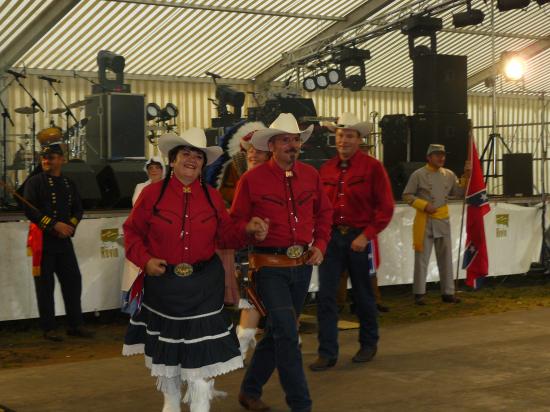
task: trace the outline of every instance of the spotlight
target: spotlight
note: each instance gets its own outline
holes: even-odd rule
[[[305,90],[309,92],[312,92],[316,90],[317,89],[317,85],[314,77],[309,76],[303,79],[302,85]]]
[[[327,77],[330,84],[337,84],[340,80],[340,72],[338,69],[332,68],[333,69],[329,69],[327,73]]]
[[[502,73],[506,80],[513,81],[519,81],[524,77],[526,69],[526,61],[520,56],[516,54],[512,53],[504,53],[502,60]]]
[[[437,54],[437,49],[436,32],[442,29],[442,20],[443,19],[429,16],[412,16],[405,20],[401,27],[401,32],[408,36],[409,55],[411,59],[415,57],[415,40],[419,37],[430,37],[430,54]]]
[[[244,104],[245,98],[245,94],[230,87],[226,85],[217,85],[216,90],[216,97],[219,102],[218,110],[219,114],[219,117],[227,116],[229,113],[227,109],[227,105],[233,106],[233,115],[240,120],[241,116],[242,107]]]
[[[467,11],[455,14],[453,14],[453,24],[455,28],[459,28],[468,26],[473,25],[481,24],[484,19],[484,14],[482,10],[478,9],[471,9],[471,0],[467,1],[467,2]]]
[[[161,108],[155,103],[150,103],[146,105],[146,117],[147,121],[149,121],[159,117],[161,110]]]
[[[315,81],[317,88],[321,89],[325,89],[328,87],[329,83],[328,77],[327,73],[320,73],[315,76]]]
[[[171,103],[167,103],[165,107],[161,110],[158,116],[158,122],[165,122],[171,119],[175,119],[178,115],[179,111],[175,105]]]
[[[97,62],[99,71],[98,76],[100,85],[95,85],[91,88],[93,93],[102,93],[106,91],[124,92],[128,93],[131,91],[130,86],[124,84],[124,78],[125,58],[122,56],[112,52],[104,50],[98,51]],[[109,70],[116,74],[116,80],[107,79],[106,71]]]
[[[352,91],[360,91],[366,84],[366,73],[364,61],[370,59],[371,55],[369,50],[360,49],[354,48],[343,48],[333,55],[333,61],[339,63],[340,67],[340,74],[342,78],[341,82],[343,87],[347,88]],[[360,74],[349,75],[348,69],[359,69]]]
[[[530,0],[497,0],[497,7],[499,11],[507,11],[517,9],[522,9],[528,6],[530,2]]]

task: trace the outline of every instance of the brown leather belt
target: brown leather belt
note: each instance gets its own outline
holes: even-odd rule
[[[289,258],[287,255],[271,254],[249,253],[249,268],[254,272],[258,271],[263,267],[294,267],[301,266],[305,264],[309,258],[310,254],[307,252],[301,256],[297,258]]]

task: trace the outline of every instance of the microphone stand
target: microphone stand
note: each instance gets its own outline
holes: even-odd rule
[[[14,124],[11,118],[8,110],[0,97],[0,105],[2,108],[2,115],[3,123],[2,127],[3,131],[3,139],[2,143],[3,151],[2,179],[2,181],[4,183],[3,192],[3,197],[2,206],[7,206],[7,190],[5,185],[7,184],[7,122],[8,120],[13,128]]]
[[[73,77],[82,79],[87,81],[93,85],[100,86],[98,87],[102,88],[103,92],[108,92],[109,90],[101,84],[97,83],[90,79],[80,75],[75,71],[73,71]]]
[[[34,97],[25,87],[17,76],[14,76],[15,80],[19,85],[32,100],[31,106],[33,110],[32,116],[32,138],[33,136],[32,145],[32,171],[36,166],[36,155],[35,157],[36,149],[36,128],[35,109],[37,108],[44,113],[44,109],[42,107]]]
[[[48,79],[41,79],[47,81],[49,85],[52,89],[54,91],[54,95],[57,96],[60,101],[65,108],[66,126],[67,128],[66,135],[63,140],[64,140],[65,145],[66,143],[68,148],[69,144],[69,119],[71,116],[77,125],[78,121],[71,110],[66,103],[57,90],[53,84],[53,81]]]

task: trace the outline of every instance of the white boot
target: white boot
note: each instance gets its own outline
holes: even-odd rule
[[[172,377],[174,378],[159,377],[157,380],[157,388],[163,392],[164,398],[164,404],[162,412],[181,412],[181,381],[179,377]]]
[[[238,339],[239,340],[240,348],[243,359],[245,359],[247,352],[249,348],[254,348],[256,345],[256,341],[255,337],[256,333],[256,328],[243,328],[239,325],[236,330]]]
[[[163,412],[181,412],[181,393],[163,393],[164,397],[164,405],[162,411]]]
[[[213,396],[213,392],[214,380],[206,381],[202,379],[188,381],[188,388],[183,401],[188,404],[189,404],[190,412],[210,412],[210,402]]]

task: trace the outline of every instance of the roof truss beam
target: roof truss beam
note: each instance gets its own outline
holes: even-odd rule
[[[2,73],[19,60],[24,53],[28,50],[53,27],[74,7],[78,4],[80,0],[55,0],[45,10],[35,17],[33,21],[28,23],[28,27],[24,30],[4,49],[0,58],[0,73]]]
[[[255,9],[231,7],[213,6],[188,2],[184,3],[178,3],[159,0],[107,0],[116,2],[131,3],[158,6],[177,8],[194,9],[198,10],[234,13],[251,14],[284,17],[307,19],[337,21],[346,21],[345,17],[325,15],[316,14],[298,13],[284,12],[262,9]]]
[[[395,0],[371,0],[366,2],[362,5],[349,13],[344,21],[334,24],[316,35],[315,38],[307,42],[298,50],[294,52],[292,56],[294,60],[298,59],[302,56],[310,54],[313,48],[320,49],[318,38],[326,39],[327,45],[333,37],[338,35],[342,32],[360,23],[379,11],[391,4]],[[259,85],[267,83],[276,78],[288,70],[288,56],[283,58],[256,76],[255,83]]]

